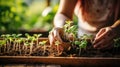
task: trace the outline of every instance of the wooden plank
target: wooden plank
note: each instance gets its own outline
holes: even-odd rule
[[[0,56],[0,64],[53,64],[64,65],[79,66],[120,66],[120,58],[105,57],[46,57],[32,56]]]

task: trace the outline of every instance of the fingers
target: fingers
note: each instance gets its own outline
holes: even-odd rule
[[[96,35],[96,37],[100,37],[105,34],[105,29],[104,28],[100,30]]]
[[[93,41],[94,44],[100,41],[100,40],[105,38],[105,36],[110,35],[110,33],[111,29],[109,28],[102,28],[96,35],[94,42]]]
[[[59,41],[61,44],[62,40],[61,38],[58,30],[54,30],[53,32],[54,36],[54,39]]]
[[[61,30],[60,28],[54,28],[49,34],[49,38],[48,36],[50,43],[50,45],[53,45],[55,41],[59,41],[61,44],[63,42],[60,36]]]
[[[111,46],[113,43],[113,39],[115,36],[112,31],[111,28],[107,27],[109,28],[104,28],[100,30],[96,36],[96,37],[93,43],[93,47],[99,49],[106,49],[110,47],[111,47]]]
[[[50,45],[54,44],[54,36],[53,32],[50,32],[49,36],[48,36],[50,44]]]

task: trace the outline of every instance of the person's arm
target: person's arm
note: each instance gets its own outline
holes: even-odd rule
[[[111,27],[116,30],[117,33],[120,33],[120,19],[116,21]]]
[[[65,23],[66,20],[72,20],[72,18],[74,10],[77,0],[60,0],[60,4],[58,10],[58,11],[54,18],[54,25],[53,29],[49,34],[48,39],[49,37],[50,45],[52,46],[56,46],[54,45],[56,41],[59,41],[60,42],[59,49],[60,51],[67,50],[69,47],[70,46],[69,43],[64,42],[61,38],[61,35],[64,34],[63,31],[63,27]]]
[[[66,20],[72,20],[73,15],[75,6],[77,2],[77,0],[60,0],[59,8],[54,18],[54,27],[58,27],[62,28]]]
[[[119,5],[120,1],[120,0],[117,0],[116,4],[117,2],[115,9],[115,14],[114,18],[115,16],[114,20],[115,18],[115,23],[112,25],[111,26],[100,29],[100,30],[97,34],[93,43],[94,47],[100,49],[107,49],[113,47],[114,42],[113,39],[116,38],[120,37],[120,3]]]

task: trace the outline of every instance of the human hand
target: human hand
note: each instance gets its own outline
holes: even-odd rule
[[[113,47],[113,43],[114,43],[113,39],[117,36],[115,29],[114,29],[111,27],[106,27],[101,29],[99,29],[101,30],[97,33],[95,38],[93,42],[93,47],[99,49],[109,49]]]
[[[66,51],[70,46],[70,44],[66,42],[63,42],[62,38],[60,37],[64,36],[64,33],[63,28],[60,28],[56,27],[58,28],[53,28],[53,29],[49,34],[49,38],[48,36],[51,47],[55,47],[55,45],[56,47],[55,42],[58,41],[60,42],[59,47],[59,51]]]

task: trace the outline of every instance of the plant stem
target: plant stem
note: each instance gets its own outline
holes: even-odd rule
[[[33,42],[32,40],[30,47],[30,54],[32,54]]]
[[[45,55],[46,46],[44,44],[44,50],[43,54]]]
[[[58,55],[60,53],[59,46],[58,44],[57,47]]]
[[[79,57],[81,54],[81,47],[79,50]]]

